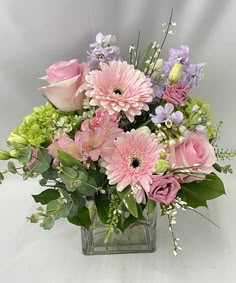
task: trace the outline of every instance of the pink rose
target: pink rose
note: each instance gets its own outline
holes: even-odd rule
[[[178,82],[178,83],[171,85],[167,85],[162,98],[171,103],[175,105],[182,105],[186,102],[187,98],[187,94],[189,90],[187,86],[183,83],[182,82]]]
[[[177,194],[177,193],[181,188],[180,184],[179,183],[175,177],[171,174],[166,174],[168,175],[153,175],[152,177],[152,181],[153,181],[148,194],[150,199],[163,203],[168,206],[175,198]]]
[[[74,59],[69,61],[61,61],[56,63],[49,67],[46,71],[47,75],[41,78],[42,79],[47,80],[50,85],[43,87],[39,88],[39,90],[43,90],[46,93],[48,100],[60,110],[64,112],[68,112],[78,110],[82,108],[82,103],[84,99],[85,95],[86,85],[85,80],[85,76],[88,74],[89,70],[88,64],[86,63],[79,64],[77,60]]]
[[[181,166],[187,167],[199,164],[199,166],[191,169],[192,173],[201,172],[207,174],[211,173],[213,170],[213,164],[217,161],[214,150],[213,146],[209,142],[205,134],[197,132],[189,132],[186,136],[184,142],[170,147],[170,152],[169,159],[170,165]],[[190,182],[204,178],[204,175],[197,175],[191,176],[184,174],[180,174],[179,177],[181,182],[189,183]]]

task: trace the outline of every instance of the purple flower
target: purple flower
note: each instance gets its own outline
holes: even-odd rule
[[[152,122],[155,124],[160,124],[166,121],[166,120],[170,120],[175,123],[177,124],[181,124],[183,120],[183,113],[180,111],[173,112],[174,110],[174,105],[170,103],[166,103],[164,107],[160,105],[155,110],[155,115],[150,114]]]
[[[110,61],[116,60],[120,59],[120,49],[116,46],[112,46],[111,43],[115,42],[116,39],[114,35],[103,35],[102,33],[98,33],[96,37],[96,42],[91,44],[90,43],[91,50],[88,54],[88,60],[90,67],[91,70],[96,69],[98,69],[101,62],[103,63],[107,63]]]
[[[201,63],[197,64],[189,64],[187,68],[184,71],[181,80],[183,82],[190,88],[195,88],[199,87],[200,80],[204,77],[203,68],[205,65],[205,63]]]
[[[183,65],[188,64],[189,47],[185,45],[180,45],[182,46],[178,49],[171,48],[169,51],[169,57],[168,62],[172,65],[177,63],[181,63]]]
[[[160,99],[162,97],[163,93],[163,88],[155,83],[153,81],[153,85],[154,97]]]

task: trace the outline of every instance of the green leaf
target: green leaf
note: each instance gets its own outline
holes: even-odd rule
[[[92,176],[88,176],[88,174],[87,172],[85,173],[81,171],[79,173],[79,183],[80,183],[77,189],[80,193],[86,196],[94,196],[94,195],[96,192],[96,183],[93,177]]]
[[[53,226],[55,222],[55,219],[53,215],[49,215],[51,216],[45,217],[43,221],[40,225],[42,227],[46,230],[50,230]]]
[[[36,203],[40,203],[44,205],[49,203],[50,201],[58,199],[60,197],[60,193],[57,191],[53,189],[48,189],[44,191],[37,195],[32,195],[32,196],[34,199]]]
[[[137,203],[132,192],[130,187],[125,188],[122,192],[118,192],[118,194],[121,200],[130,213],[135,217],[138,218],[138,214]]]
[[[206,208],[208,207],[207,204],[206,200],[202,200],[195,197],[190,193],[190,194],[186,191],[182,189],[180,191],[179,189],[178,195],[180,198],[188,204],[188,206],[195,208],[199,207],[200,206],[206,207]]]
[[[58,150],[58,157],[63,166],[68,167],[76,166],[81,170],[86,172],[86,170],[79,160],[75,159],[74,157],[65,152]]]
[[[109,211],[110,198],[106,195],[100,194],[98,194],[95,199],[96,207],[97,207],[97,211],[99,218],[100,219],[102,223],[107,224]]]
[[[4,180],[4,176],[0,171],[0,181],[3,181]]]
[[[147,207],[148,213],[152,214],[151,213],[156,209],[156,202],[154,200],[148,199],[147,203]]]
[[[145,63],[150,57],[153,51],[152,47],[153,45],[153,43],[150,43],[147,47],[144,53],[143,58],[141,62],[141,64],[139,64],[138,69],[142,71],[144,71],[145,67],[146,67],[146,63]]]
[[[63,170],[61,174],[60,173],[60,177],[62,181],[66,186],[67,190],[71,192],[75,191],[76,189],[79,185],[78,175],[76,171],[72,168],[68,167],[63,167]]]
[[[48,150],[44,148],[40,149],[39,149],[37,154],[37,158],[32,164],[30,167],[30,171],[33,172],[40,174],[44,173],[46,171],[50,168],[50,164],[52,159],[51,155],[49,155]]]
[[[208,175],[207,175],[205,179],[202,181],[198,182],[186,183],[182,185],[182,189],[186,194],[190,195],[195,198],[204,201],[213,199],[225,194],[224,184],[223,183],[219,177],[213,173]]]
[[[55,180],[59,178],[58,173],[58,171],[54,169],[50,168],[48,170],[42,173],[42,177],[45,179],[50,180]]]
[[[17,160],[24,164],[25,164],[31,160],[32,156],[32,150],[30,145],[24,148],[20,148],[18,151],[17,156]]]
[[[12,161],[9,161],[8,164],[8,171],[12,173],[12,174],[16,174],[17,172],[15,165]]]
[[[53,215],[55,219],[56,220],[63,217],[65,218],[66,217],[69,215],[69,207],[68,209],[67,204],[64,203],[60,200],[53,200],[47,204],[47,215]]]
[[[85,207],[79,207],[76,215],[72,217],[68,216],[67,218],[69,222],[73,224],[78,226],[82,226],[88,230],[90,230],[89,229],[91,225],[91,220],[89,215],[89,211],[87,207],[83,206]]]

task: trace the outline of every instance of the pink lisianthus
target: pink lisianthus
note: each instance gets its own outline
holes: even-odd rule
[[[53,143],[49,145],[48,150],[49,154],[53,156],[54,158],[53,165],[56,166],[60,163],[59,159],[58,158],[58,150],[64,151],[74,157],[74,158],[79,160],[82,161],[83,159],[82,151],[79,145],[67,135],[65,135],[61,137],[54,140]]]
[[[177,179],[171,174],[166,174],[168,175],[153,175],[152,178],[152,182],[150,190],[148,194],[149,198],[155,201],[163,203],[168,206],[175,198],[177,194],[177,193],[181,188],[181,187]]]
[[[183,82],[178,82],[178,83],[171,85],[167,85],[162,98],[171,103],[175,105],[182,105],[186,102],[187,98],[187,94],[189,90],[186,84],[182,83]]]
[[[213,170],[213,164],[217,161],[214,150],[213,146],[209,142],[205,134],[201,133],[193,132],[188,132],[183,143],[179,143],[170,147],[169,161],[171,166],[173,165],[177,167],[181,166],[185,167],[194,166],[194,168],[190,169],[191,176],[186,174],[179,174],[178,176],[180,181],[186,183],[192,182],[192,181],[204,179],[204,175],[197,175],[202,173],[207,174],[211,173]]]
[[[25,168],[28,169],[30,169],[30,167],[37,159],[38,148],[32,148],[32,156],[30,161],[25,164]]]
[[[82,108],[82,104],[85,96],[86,84],[84,80],[89,71],[88,63],[79,64],[77,60],[75,59],[68,61],[61,61],[56,63],[49,67],[46,71],[47,75],[41,78],[48,81],[49,85],[44,87],[38,89],[46,92],[48,100],[60,110],[64,112],[68,112],[78,110]]]

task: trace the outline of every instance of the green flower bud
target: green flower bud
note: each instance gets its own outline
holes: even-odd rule
[[[12,159],[13,158],[17,158],[18,154],[18,151],[14,149],[12,149],[9,153]]]
[[[0,160],[7,160],[11,158],[11,156],[7,151],[1,150],[0,151]]]
[[[30,218],[30,222],[33,223],[38,223],[39,217],[37,214],[32,214]]]
[[[177,63],[175,64],[174,64],[169,74],[168,79],[170,84],[174,84],[178,82],[180,80],[182,73],[182,64],[178,63]]]
[[[7,143],[10,145],[14,145],[12,144],[16,143],[21,146],[24,147],[28,145],[28,141],[23,137],[16,134],[12,132],[9,137],[7,141]]]
[[[165,151],[161,151],[160,154],[160,159],[166,159],[167,157],[167,155]]]
[[[158,173],[165,173],[169,167],[169,164],[167,160],[162,160],[158,162],[155,167],[155,171]]]

